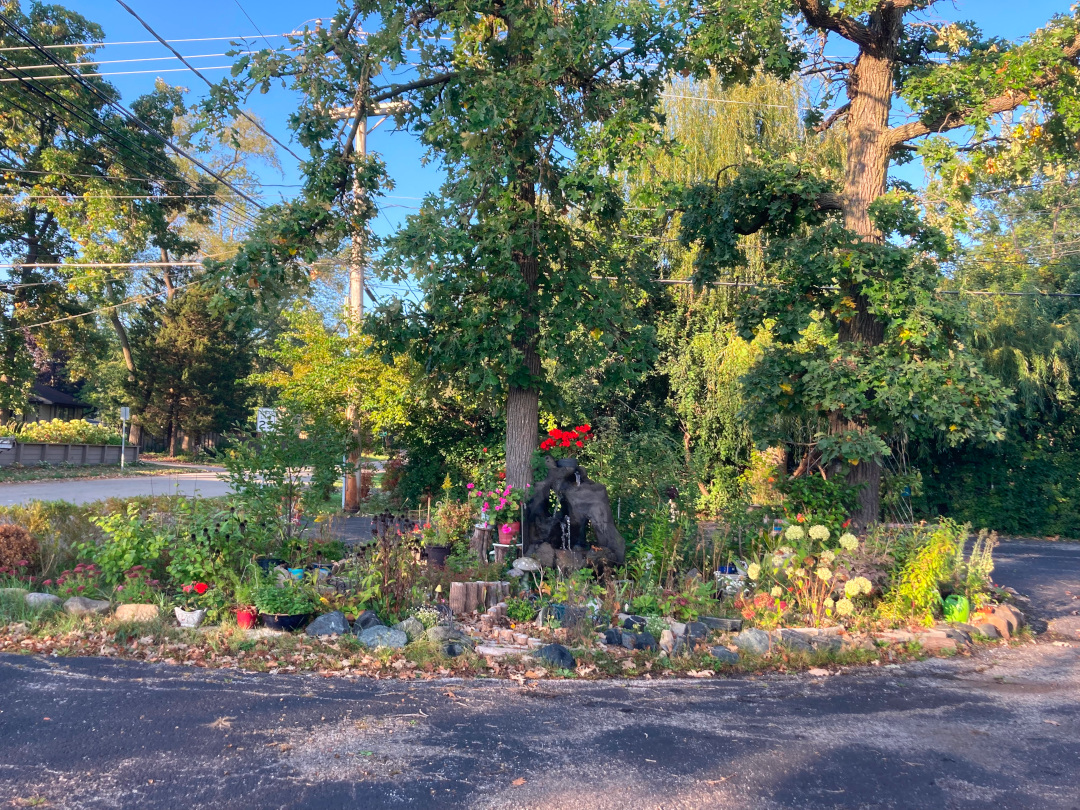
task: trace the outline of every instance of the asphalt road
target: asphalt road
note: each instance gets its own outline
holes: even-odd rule
[[[38,659],[0,655],[0,800],[73,808],[390,808],[716,808],[1080,808],[1080,647],[1041,642],[899,667],[867,667],[826,678],[781,675],[681,682],[549,682],[527,689],[503,682],[397,682],[211,671],[97,659]],[[1002,584],[1052,581],[1048,597],[1080,592],[1080,554],[1075,546],[1003,545],[995,578]]]
[[[0,505],[24,504],[34,500],[61,500],[76,504],[81,504],[113,497],[134,497],[148,495],[173,495],[178,494],[187,496],[216,497],[227,495],[231,490],[228,483],[219,479],[216,473],[206,472],[121,478],[106,478],[74,480],[64,479],[19,483],[0,484]]]

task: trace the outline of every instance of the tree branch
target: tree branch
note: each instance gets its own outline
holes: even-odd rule
[[[380,93],[371,97],[368,101],[372,104],[392,99],[411,91],[446,83],[459,75],[458,70],[445,73],[412,82],[389,86]]]
[[[838,119],[847,114],[851,106],[850,102],[844,104],[835,110],[826,118],[820,123],[813,127],[813,130],[818,133],[823,133],[832,127]]]
[[[969,108],[961,110],[952,110],[930,121],[914,121],[891,128],[884,134],[885,144],[893,150],[908,141],[933,133],[940,133],[967,125],[967,116],[976,110]],[[1033,79],[1028,87],[1023,90],[1010,89],[1001,94],[986,101],[978,110],[988,116],[1003,113],[1017,108],[1030,100],[1030,92],[1052,86],[1060,77],[1060,72],[1056,70],[1048,70],[1039,78]],[[1066,60],[1070,60],[1075,64],[1080,53],[1080,35],[1071,44],[1062,50]]]
[[[872,46],[876,44],[876,39],[870,29],[861,23],[851,18],[841,14],[833,14],[828,9],[828,5],[822,0],[797,0],[797,4],[805,19],[811,26],[833,32],[852,42],[862,46]],[[890,4],[897,8],[903,7],[904,3],[899,0]]]

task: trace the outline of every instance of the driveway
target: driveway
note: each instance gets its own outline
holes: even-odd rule
[[[830,677],[776,675],[695,681],[541,682],[531,687],[479,680],[414,683],[243,673],[97,659],[0,658],[0,799],[72,808],[462,808],[954,808],[1037,808],[1071,810],[1080,806],[1080,644],[1039,642],[897,667],[854,668]],[[1080,547],[1004,543],[995,578],[1035,586],[1051,581],[1046,603],[1033,591],[1035,610],[1057,609],[1056,591],[1080,592]]]
[[[171,475],[159,475],[119,478],[106,478],[74,480],[59,479],[33,482],[0,484],[0,505],[24,504],[34,500],[61,500],[76,504],[81,504],[113,497],[126,498],[148,495],[185,495],[191,497],[217,497],[229,494],[231,489],[228,483],[218,478],[215,472],[179,473]]]

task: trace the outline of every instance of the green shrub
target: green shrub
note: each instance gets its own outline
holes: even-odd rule
[[[914,540],[905,550],[906,559],[901,562],[886,601],[882,606],[882,613],[886,618],[897,619],[909,618],[926,625],[933,624],[935,612],[942,604],[940,587],[951,580],[954,573],[958,551],[961,552],[971,527],[948,520],[944,520],[928,533],[921,531],[914,532]]]
[[[121,435],[111,428],[91,423],[85,420],[64,421],[55,419],[50,421],[29,422],[19,426],[7,425],[4,430],[17,436],[19,441],[25,443],[85,444],[102,445],[121,445]]]
[[[315,603],[310,593],[298,584],[288,583],[280,587],[269,584],[258,587],[254,593],[255,605],[261,613],[270,614],[293,615],[312,613],[315,609]]]
[[[104,536],[100,543],[88,542],[80,543],[77,548],[81,557],[97,564],[105,581],[112,586],[122,583],[127,571],[137,566],[142,566],[150,570],[159,579],[163,572],[164,554],[168,545],[166,535],[151,521],[142,515],[137,503],[130,503],[125,514],[116,513],[94,517],[90,520],[102,529]]]

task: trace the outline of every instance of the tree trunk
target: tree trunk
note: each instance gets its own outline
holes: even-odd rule
[[[120,343],[125,366],[128,372],[128,378],[131,388],[135,387],[137,376],[137,371],[126,330],[121,320],[117,309],[111,309],[109,317]],[[139,446],[141,442],[141,425],[138,414],[132,414],[128,442],[134,446]]]
[[[528,288],[527,300],[521,302],[523,313],[523,336],[516,346],[522,352],[524,369],[533,383],[527,386],[509,385],[506,409],[506,482],[516,489],[523,490],[532,483],[532,454],[538,445],[539,393],[536,382],[540,375],[541,363],[537,350],[538,336],[537,316],[533,310],[538,293],[539,261],[534,251],[515,251],[514,259]],[[533,208],[536,203],[535,187],[530,173],[523,169],[518,176],[518,200]]]
[[[844,225],[865,242],[882,242],[882,235],[873,228],[869,212],[870,205],[886,191],[890,146],[886,137],[889,127],[897,46],[902,30],[903,11],[889,8],[871,13],[869,27],[876,37],[873,46],[863,45],[848,80],[847,151],[843,199]],[[848,483],[860,486],[857,509],[852,516],[853,527],[863,529],[878,520],[880,509],[881,458],[872,458],[853,466],[848,473]],[[838,335],[840,342],[855,343],[851,353],[856,354],[864,347],[881,344],[884,336],[884,325],[869,309],[869,302],[856,285],[846,285],[844,290],[855,302],[856,316],[839,324]],[[864,432],[870,428],[863,419],[849,420],[843,412],[834,412],[829,415],[830,433],[837,434],[853,430]]]

